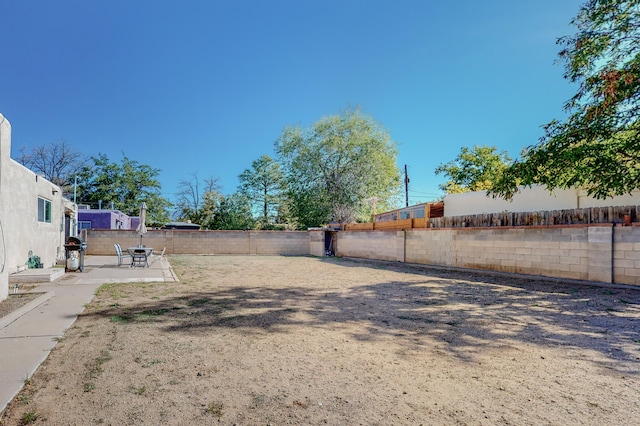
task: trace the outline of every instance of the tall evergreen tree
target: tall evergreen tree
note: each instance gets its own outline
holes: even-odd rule
[[[252,167],[243,171],[239,176],[240,184],[239,189],[239,193],[247,197],[253,206],[254,210],[258,212],[258,222],[264,227],[276,222],[281,203],[283,202],[283,192],[285,188],[285,177],[278,163],[268,155],[262,155],[260,158],[252,162]]]

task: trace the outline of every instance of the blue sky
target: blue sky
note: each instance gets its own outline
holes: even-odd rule
[[[29,148],[63,140],[88,156],[106,154],[112,162],[119,162],[123,155],[161,170],[159,177],[165,196],[173,200],[180,180],[190,180],[192,175],[217,178],[225,194],[235,192],[239,174],[263,154],[274,155],[274,143],[285,126],[298,125],[306,127],[321,118],[358,106],[384,126],[399,146],[398,167],[408,166],[410,203],[429,201],[443,194],[437,187],[445,178],[434,174],[437,165],[454,159],[462,146],[493,145],[516,158],[523,147],[537,143],[544,123],[564,116],[562,105],[576,89],[563,79],[563,67],[555,62],[559,48],[555,39],[575,31],[569,24],[583,0],[453,0],[448,2],[425,0],[284,0],[194,0],[181,2],[126,0],[0,1],[0,111],[12,124],[12,156],[16,158],[21,147]]]

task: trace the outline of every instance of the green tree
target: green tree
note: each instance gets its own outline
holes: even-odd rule
[[[276,143],[276,151],[287,178],[288,189],[287,194],[289,211],[301,227],[318,226],[334,220],[344,222],[356,219],[370,220],[371,207],[367,200],[375,195],[379,200],[378,205],[380,209],[392,206],[396,201],[400,187],[400,171],[396,165],[397,149],[388,132],[370,117],[357,110],[348,110],[341,114],[322,118],[307,129],[296,127],[285,128]]]
[[[228,230],[245,230],[254,229],[255,225],[255,221],[252,214],[252,206],[250,200],[245,196],[238,193],[227,196],[220,196],[214,201],[215,205],[212,206],[215,211],[212,222],[209,224],[207,229]]]
[[[239,193],[247,197],[253,205],[254,211],[259,211],[258,220],[261,225],[265,227],[276,222],[281,204],[283,200],[283,193],[285,186],[285,178],[279,164],[268,155],[263,155],[258,159],[253,161],[251,169],[245,169],[239,176],[240,184],[239,189]]]
[[[220,194],[221,187],[218,184],[216,179],[210,177],[202,182],[197,173],[193,173],[190,180],[183,180],[179,182],[174,212],[175,217],[180,220],[199,224],[206,229],[206,223],[212,222],[213,211],[211,211],[211,200],[215,200]]]
[[[436,174],[443,174],[448,178],[447,182],[438,186],[447,193],[458,193],[474,191],[490,190],[506,168],[512,161],[509,157],[506,151],[498,152],[497,147],[481,146],[476,145],[471,149],[466,147],[462,147],[460,152],[455,159],[447,163],[440,164],[435,171]]]
[[[139,163],[124,156],[120,164],[110,162],[107,156],[102,153],[97,156],[91,158],[92,165],[85,165],[78,174],[78,202],[83,203],[117,209],[131,216],[137,216],[142,202],[147,202],[147,219],[150,224],[161,225],[169,221],[169,210],[171,203],[161,195],[161,186],[157,178],[160,170]]]
[[[201,225],[202,229],[215,229],[215,224],[216,216],[219,212],[220,203],[224,196],[219,191],[217,186],[210,186],[208,190],[202,195],[201,205],[198,222]]]
[[[578,85],[577,93],[564,104],[569,116],[563,121],[553,120],[545,126],[545,133],[538,144],[523,150],[522,159],[514,162],[492,190],[495,196],[510,198],[518,189],[518,185],[544,184],[549,189],[575,187],[583,187],[590,195],[601,198],[624,194],[640,188],[640,124],[638,120],[640,109],[640,0],[588,0],[571,23],[577,28],[576,33],[559,39],[558,44],[562,46],[559,57],[565,68],[564,78]]]

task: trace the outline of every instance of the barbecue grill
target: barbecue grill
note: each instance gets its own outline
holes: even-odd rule
[[[82,272],[84,267],[84,255],[87,248],[86,242],[80,238],[71,236],[66,239],[65,247],[66,263],[65,272],[72,271],[77,271]]]

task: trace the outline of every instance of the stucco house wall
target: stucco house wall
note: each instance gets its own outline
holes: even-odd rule
[[[63,198],[61,188],[33,172],[10,158],[11,142],[11,126],[7,119],[0,114],[0,256],[1,266],[0,281],[0,301],[8,297],[8,275],[24,269],[29,258],[29,252],[40,257],[44,267],[54,266],[59,259],[64,259],[65,227],[65,215],[70,217],[74,215],[73,204]],[[38,221],[38,203],[39,198],[49,203],[51,208],[50,221]]]
[[[8,298],[8,280],[7,243],[7,238],[5,234],[7,219],[10,210],[8,185],[10,180],[9,179],[8,169],[10,163],[11,127],[8,121],[0,113],[0,263],[0,301]]]
[[[506,211],[513,212],[528,212],[598,207],[640,205],[640,191],[635,191],[631,194],[601,200],[588,196],[585,191],[577,189],[559,189],[551,193],[543,186],[535,185],[531,187],[521,187],[519,192],[514,195],[511,201],[487,196],[485,191],[479,191],[446,195],[444,199],[444,215],[447,217],[502,212]]]

